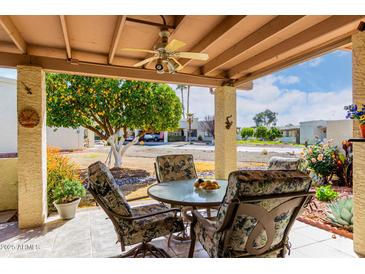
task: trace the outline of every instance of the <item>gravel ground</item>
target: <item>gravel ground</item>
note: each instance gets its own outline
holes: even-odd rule
[[[172,154],[182,154],[186,153],[193,154],[195,161],[201,161],[214,162],[214,146],[206,145],[186,145],[186,143],[174,143],[172,146],[171,144],[165,145],[135,145],[128,149],[124,158],[124,165],[130,168],[141,168],[139,161],[146,161],[149,163],[154,163],[149,160],[144,159],[154,159],[157,155]],[[260,163],[267,163],[269,159],[273,156],[294,157],[299,155],[299,151],[298,148],[288,146],[286,147],[280,146],[276,147],[272,146],[254,146],[247,147],[243,148],[239,145],[238,150],[238,163],[245,163],[255,162]],[[110,148],[102,146],[93,148],[77,153],[71,153],[69,156],[81,161],[82,165],[84,161],[88,164],[98,160],[104,161]],[[153,171],[153,164],[152,169],[148,169],[149,171]]]

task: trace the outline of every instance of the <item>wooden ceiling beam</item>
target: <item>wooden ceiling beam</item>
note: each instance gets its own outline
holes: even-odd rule
[[[245,15],[237,16],[239,15],[235,15],[233,16],[226,16],[218,25],[214,27],[212,31],[209,33],[193,46],[188,51],[202,53],[210,47],[216,42],[223,36],[244,20],[246,16]],[[180,63],[184,66],[188,65],[191,61],[194,61],[191,59],[186,59],[180,62]]]
[[[130,17],[126,17],[126,21],[129,22],[137,24],[141,24],[145,25],[159,28],[164,27],[168,28],[169,29],[175,29],[175,26],[169,25],[168,24],[164,25],[163,23],[158,23],[151,21],[144,20]]]
[[[60,15],[60,19],[62,31],[64,39],[66,51],[67,57],[69,59],[73,58],[72,57],[72,55],[70,43],[68,32],[68,29],[66,19],[64,15]]]
[[[312,59],[329,52],[333,50],[338,49],[342,47],[351,43],[351,33],[345,35],[332,40],[319,46],[313,47],[298,54],[282,61],[261,69],[248,74],[240,78],[234,82],[234,86],[240,86],[243,84],[248,83],[260,77],[262,77],[271,73],[279,71],[286,68]]]
[[[200,68],[200,71],[205,75],[219,68],[227,63],[232,60],[240,56],[246,51],[251,48],[269,38],[291,25],[305,16],[277,16],[269,22],[260,28],[241,40],[237,43],[226,50]]]
[[[71,62],[67,60],[55,58],[7,53],[0,53],[0,66],[15,68],[18,65],[29,65],[42,67],[46,71],[51,72],[75,74],[81,75],[92,76],[107,77],[123,79],[155,82],[179,84],[186,84],[194,86],[211,87],[221,86],[229,80],[227,79],[210,77],[180,73],[170,74],[159,74],[154,70],[150,70],[139,68],[128,67],[91,63],[79,61],[80,62]]]
[[[119,43],[123,29],[125,25],[126,20],[126,16],[124,15],[120,15],[119,17],[118,15],[117,23],[115,27],[115,28],[111,45],[109,52],[108,61],[109,64],[112,64],[113,62],[114,57],[118,48]]]
[[[269,60],[292,49],[305,44],[306,43],[319,38],[335,30],[344,26],[355,22],[360,20],[365,16],[332,16],[327,19],[297,34],[252,57],[234,66],[226,72],[229,78],[236,78],[249,69],[254,66]]]
[[[22,54],[25,54],[27,51],[27,47],[26,43],[20,34],[18,30],[11,19],[10,16],[5,15],[1,15],[3,16],[0,16],[0,24],[5,31],[9,36],[13,42]]]

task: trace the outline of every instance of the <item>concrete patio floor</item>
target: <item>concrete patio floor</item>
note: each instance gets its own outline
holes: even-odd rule
[[[57,215],[52,216],[47,220],[47,224],[41,228],[21,230],[17,228],[17,222],[0,224],[0,257],[110,257],[120,255],[120,245],[115,243],[117,239],[111,221],[107,219],[105,214],[100,208],[89,208],[87,209],[79,209],[76,218],[68,221],[60,220]],[[352,240],[337,235],[333,239],[333,234],[316,228],[297,221],[294,226],[290,235],[290,241],[292,245],[292,249],[289,258],[317,258],[321,257],[334,258],[358,258],[353,249]],[[153,241],[154,244],[165,249],[172,257],[177,257],[182,258],[187,257],[189,242],[184,243],[172,241],[171,248],[167,248],[167,240],[164,236]],[[201,246],[197,243],[196,248],[195,257],[204,258],[209,257]]]

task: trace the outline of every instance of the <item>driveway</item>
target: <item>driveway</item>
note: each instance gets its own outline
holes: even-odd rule
[[[154,158],[159,155],[170,154],[193,154],[195,160],[206,161],[214,161],[214,153],[215,147],[211,145],[201,144],[188,144],[184,142],[165,143],[159,142],[149,142],[142,145],[135,145],[128,149],[126,153],[126,157],[131,157]],[[302,149],[303,148],[292,146],[260,146],[238,145],[237,148],[238,162],[256,162],[267,163],[272,156],[293,157],[298,157]],[[108,153],[109,147],[102,146],[88,150],[93,151]]]

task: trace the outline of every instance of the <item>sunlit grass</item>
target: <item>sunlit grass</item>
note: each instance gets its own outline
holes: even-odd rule
[[[238,143],[236,144],[245,145],[251,145],[249,144],[258,145],[284,145],[291,146],[302,147],[305,145],[299,144],[284,143],[280,141],[258,140],[240,140],[236,142]]]

